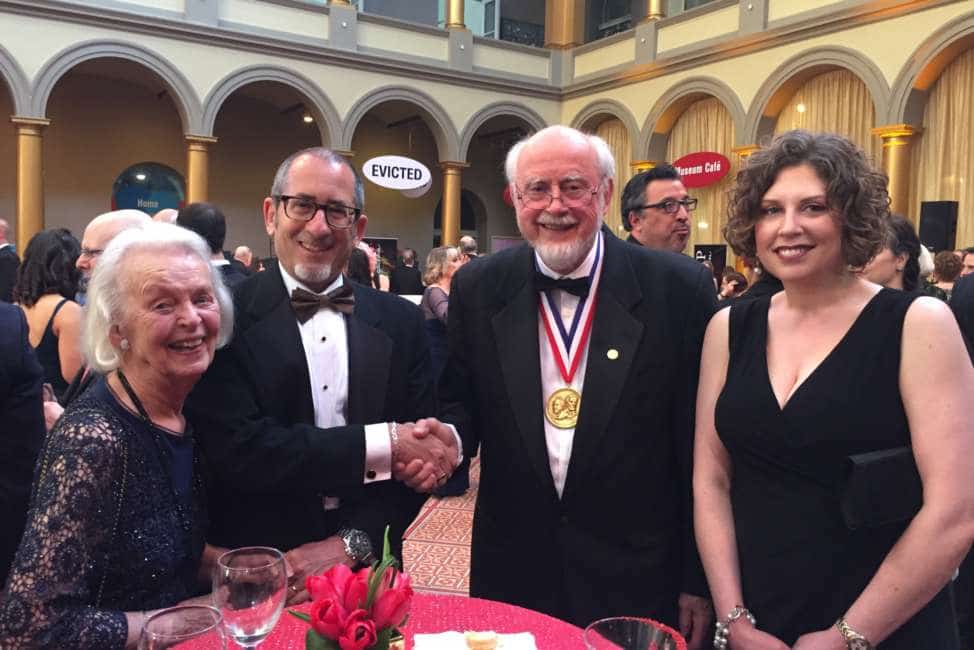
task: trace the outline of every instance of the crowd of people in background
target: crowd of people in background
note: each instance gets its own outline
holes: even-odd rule
[[[929,253],[908,218],[890,214],[886,180],[854,145],[839,136],[792,131],[751,155],[735,179],[724,237],[743,265],[716,270],[685,255],[696,200],[669,163],[635,174],[621,189],[622,241],[602,224],[616,185],[615,163],[604,140],[559,125],[529,136],[510,149],[505,169],[524,246],[484,256],[472,236],[430,250],[423,264],[415,248],[403,246],[391,260],[366,240],[365,184],[345,159],[322,147],[298,151],[281,164],[261,211],[275,256],[261,257],[245,244],[226,251],[227,218],[218,206],[199,202],[153,215],[122,209],[93,217],[79,239],[62,227],[38,232],[18,255],[0,218],[0,419],[9,425],[0,440],[0,647],[133,648],[147,616],[159,608],[207,599],[210,570],[226,547],[264,544],[282,549],[290,567],[288,603],[308,600],[304,579],[336,564],[369,565],[389,525],[394,554],[428,493],[452,497],[468,490],[470,458],[480,454],[481,480],[473,528],[470,594],[529,607],[580,625],[614,614],[647,615],[680,628],[692,647],[779,648],[871,647],[949,650],[974,647],[974,567],[964,562],[974,538],[974,426],[964,410],[974,379],[974,247]],[[899,495],[899,501],[863,510],[864,492]],[[541,558],[530,581],[513,557]]]

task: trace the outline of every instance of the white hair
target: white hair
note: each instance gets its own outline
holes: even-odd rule
[[[87,365],[102,375],[118,368],[122,357],[110,340],[111,327],[123,321],[126,311],[127,287],[130,282],[124,263],[132,252],[145,250],[161,253],[174,249],[197,256],[209,271],[221,317],[220,327],[217,337],[217,346],[222,347],[231,339],[233,324],[233,302],[229,291],[225,285],[219,270],[211,264],[209,245],[198,235],[177,225],[148,221],[142,225],[128,228],[113,238],[100,257],[88,287],[82,339],[82,346]]]
[[[596,135],[584,133],[576,129],[562,125],[554,125],[545,128],[519,141],[509,150],[505,162],[505,172],[509,184],[514,184],[519,156],[525,147],[532,145],[538,140],[549,135],[558,134],[568,138],[581,138],[587,141],[594,150],[596,155],[598,168],[604,179],[615,179],[616,170],[615,159],[606,141]]]

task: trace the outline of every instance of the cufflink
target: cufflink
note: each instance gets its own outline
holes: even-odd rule
[[[376,478],[376,472],[373,470],[368,470],[366,473],[366,478],[371,480]]]

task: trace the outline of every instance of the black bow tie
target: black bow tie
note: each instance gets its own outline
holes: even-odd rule
[[[327,308],[345,314],[352,314],[354,309],[354,296],[352,287],[348,284],[343,285],[323,295],[316,294],[299,287],[294,289],[290,298],[291,305],[299,322],[303,324],[311,318],[322,308]]]
[[[546,291],[552,289],[561,289],[581,298],[587,296],[589,292],[589,280],[587,277],[577,278],[552,278],[540,272],[535,272],[535,288],[539,291]]]

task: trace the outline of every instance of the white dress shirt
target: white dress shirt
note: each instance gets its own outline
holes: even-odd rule
[[[349,373],[346,323],[343,314],[330,309],[319,309],[309,320],[298,324],[308,368],[315,416],[315,427],[327,428],[347,425],[348,386]],[[365,425],[365,466],[363,470],[363,484],[391,479],[391,445],[387,423]],[[321,292],[315,292],[291,276],[279,263],[282,277],[289,296],[297,286],[320,295],[344,285],[340,274],[331,285]],[[326,508],[338,507],[337,499],[326,497]]]
[[[583,409],[585,402],[583,388],[590,338],[586,340],[584,346],[576,352],[581,357],[571,383],[566,384],[559,369],[554,352],[551,348],[544,323],[539,313],[538,324],[543,410],[550,395],[561,388],[570,387],[583,397],[580,403]],[[559,498],[563,492],[573,445],[574,429],[559,429],[544,418],[544,429],[551,473]],[[547,267],[536,251],[535,258],[540,273],[553,278],[581,278],[589,275],[596,260],[597,252],[602,245],[602,233],[598,232],[591,249],[581,264],[569,274],[561,275]],[[550,293],[555,304],[555,316],[560,317],[566,331],[570,330],[576,309],[580,307],[580,298],[562,289],[552,289]],[[594,301],[603,266],[600,262],[599,268],[592,280],[587,301]],[[580,319],[574,338],[581,337],[585,319]],[[551,323],[556,338],[560,338],[556,323]],[[541,300],[545,299],[544,292],[540,292]],[[566,363],[566,370],[570,368],[570,363]]]

